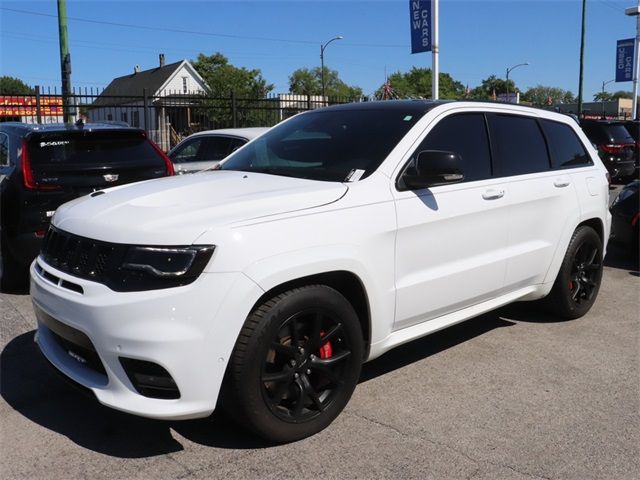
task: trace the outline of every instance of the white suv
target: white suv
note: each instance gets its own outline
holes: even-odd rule
[[[550,112],[509,105],[463,102],[387,101],[337,106],[300,114],[284,122],[229,156],[218,170],[112,188],[63,205],[57,210],[41,254],[31,266],[31,292],[38,321],[37,341],[46,358],[64,374],[93,392],[100,403],[133,414],[162,419],[185,419],[209,416],[219,403],[258,434],[277,442],[297,440],[326,428],[345,406],[358,382],[361,365],[396,346],[515,301],[543,299],[552,315],[562,318],[582,317],[594,303],[602,277],[602,260],[610,230],[606,169],[573,118]]]

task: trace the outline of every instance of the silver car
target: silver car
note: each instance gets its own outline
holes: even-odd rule
[[[266,127],[256,127],[252,128],[234,128],[203,131],[190,135],[173,148],[168,154],[173,163],[176,174],[192,173],[215,166],[228,155],[254,138],[270,129]]]

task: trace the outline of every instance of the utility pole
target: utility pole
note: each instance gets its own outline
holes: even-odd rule
[[[583,105],[583,82],[584,60],[585,35],[586,13],[586,0],[582,0],[582,19],[581,34],[579,70],[579,78],[578,101],[578,118],[582,117]]]
[[[639,119],[637,106],[638,102],[638,88],[640,72],[640,0],[639,0],[638,5],[639,6],[628,8],[624,11],[627,16],[636,17],[636,36],[634,48],[635,57],[634,61],[633,84],[632,107],[632,119]]]
[[[338,35],[325,43],[321,45],[320,51],[321,69],[321,85],[322,99],[323,105],[325,102],[325,85],[324,64],[324,52],[326,48],[330,43],[334,41],[343,39],[345,37]]]
[[[432,31],[432,100],[439,100],[439,0],[433,0],[432,5],[433,10]]]
[[[66,4],[66,0],[57,0],[58,15],[59,37],[60,53],[61,75],[64,123],[72,123],[71,107],[69,104],[71,93],[71,61],[68,44],[67,23]]]
[[[606,119],[605,104],[605,89],[606,85],[615,81],[615,79],[611,79],[613,80],[603,81],[602,83],[601,106],[602,104],[602,119]]]

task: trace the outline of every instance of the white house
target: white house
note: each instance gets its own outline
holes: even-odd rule
[[[160,54],[159,67],[142,71],[136,66],[133,73],[114,79],[94,101],[88,109],[86,114],[89,121],[118,121],[147,130],[151,139],[155,141],[163,150],[167,150],[179,139],[178,130],[188,130],[191,122],[191,110],[189,106],[194,103],[195,98],[207,92],[208,86],[187,59],[166,65],[164,54]]]

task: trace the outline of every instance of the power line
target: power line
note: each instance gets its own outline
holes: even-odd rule
[[[304,40],[298,40],[275,38],[246,36],[198,31],[187,30],[162,27],[156,27],[145,25],[140,25],[116,22],[103,21],[76,17],[67,17],[67,19],[87,23],[105,25],[127,28],[132,28],[146,30],[160,31],[174,33],[188,34],[219,37],[239,39],[243,39],[280,42],[302,44],[318,44],[319,42]],[[1,10],[17,13],[44,17],[57,18],[56,15],[10,8],[6,7],[0,7]]]
[[[309,40],[301,40],[278,38],[267,37],[247,36],[228,34],[208,32],[160,27],[106,21],[75,17],[68,16],[67,19],[87,23],[113,26],[125,28],[129,28],[177,33],[238,39],[266,41],[311,45],[319,45],[321,42]],[[385,48],[408,48],[408,45],[390,44],[342,43],[346,46],[362,47]],[[53,18],[57,18],[57,15],[11,8],[5,7],[0,7],[0,10],[3,10],[22,14]]]

